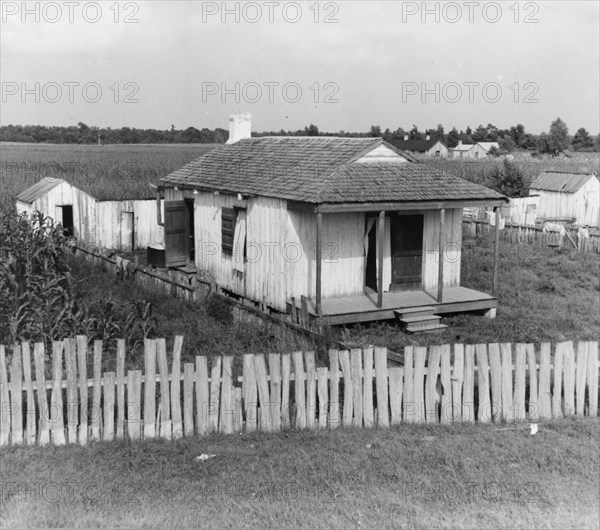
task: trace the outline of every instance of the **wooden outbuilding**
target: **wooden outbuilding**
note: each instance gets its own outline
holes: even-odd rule
[[[537,218],[552,221],[571,221],[580,226],[600,227],[600,181],[594,173],[588,172],[574,172],[544,171],[530,184],[530,194],[539,196],[537,204]]]
[[[292,312],[305,297],[309,314],[334,324],[402,317],[408,326],[414,323],[427,327],[439,314],[466,311],[486,311],[493,317],[497,303],[497,297],[460,286],[462,209],[467,206],[492,206],[498,209],[508,200],[495,191],[419,164],[408,154],[376,138],[298,137],[244,138],[205,155],[158,181],[165,203],[164,228],[167,266],[193,266],[211,276],[219,287],[233,295],[259,303],[281,312]]]
[[[130,251],[164,243],[163,228],[156,223],[159,206],[155,199],[128,199],[118,200],[99,197],[94,197],[63,179],[46,177],[22,192],[16,198],[16,208],[19,213],[24,212],[29,214],[39,211],[62,225],[66,233],[87,244],[108,249],[118,249],[124,251]]]
[[[392,142],[393,145],[399,149],[409,153],[428,156],[445,158],[448,157],[449,151],[446,145],[438,140],[427,137],[423,140],[408,140],[408,139]]]

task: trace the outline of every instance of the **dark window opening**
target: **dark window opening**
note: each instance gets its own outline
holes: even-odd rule
[[[61,206],[62,210],[62,222],[63,232],[65,236],[74,236],[74,228],[73,209],[73,205],[64,205],[66,206]]]
[[[222,222],[222,227],[221,231],[222,235],[222,251],[224,254],[231,255],[233,254],[234,237],[237,217],[237,211],[233,208],[222,208],[221,220]]]

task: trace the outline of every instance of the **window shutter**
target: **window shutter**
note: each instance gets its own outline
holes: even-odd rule
[[[188,213],[184,200],[180,201],[165,201],[164,206],[164,229],[166,267],[174,267],[183,266],[187,264],[189,252],[188,247],[189,239]]]

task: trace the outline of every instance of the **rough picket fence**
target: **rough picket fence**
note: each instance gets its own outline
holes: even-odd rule
[[[462,344],[404,348],[404,367],[388,367],[386,348],[329,350],[329,367],[317,367],[313,352],[244,355],[240,374],[234,374],[234,356],[196,357],[195,363],[184,363],[182,372],[180,358],[183,336],[174,339],[171,371],[168,366],[166,340],[145,340],[145,370],[125,370],[125,341],[118,340],[115,370],[102,372],[103,341],[89,345],[85,335],[52,343],[52,363],[47,366],[44,345],[24,343],[8,348],[0,346],[0,405],[2,410],[0,445],[86,443],[94,440],[170,438],[220,432],[278,431],[282,429],[389,426],[405,422],[448,423],[452,422],[527,421],[568,416],[598,416],[598,342],[543,343],[537,348],[532,344]],[[92,361],[92,378],[88,380],[88,361]],[[45,373],[50,367],[52,376],[47,382]]]
[[[543,232],[541,228],[532,226],[518,225],[513,225],[506,223],[505,227],[500,230],[500,237],[505,241],[515,244],[529,244],[541,246],[548,246],[557,248],[576,249],[583,252],[600,253],[600,236],[590,233],[588,238],[579,238],[576,232],[569,233],[568,230],[564,236],[557,232]],[[493,236],[495,230],[494,226],[485,221],[469,219],[464,218],[462,223],[466,233],[473,237],[478,237]]]

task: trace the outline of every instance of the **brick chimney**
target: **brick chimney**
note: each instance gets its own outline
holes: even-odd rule
[[[251,138],[251,113],[237,113],[229,115],[229,138],[225,144],[232,144],[242,139]]]
[[[430,135],[428,134],[425,136],[425,140],[428,141],[430,140]]]
[[[463,142],[464,141],[460,140],[458,142],[458,146],[462,146]]]
[[[409,137],[408,133],[407,135],[406,133],[404,136],[404,141],[408,141]]]

